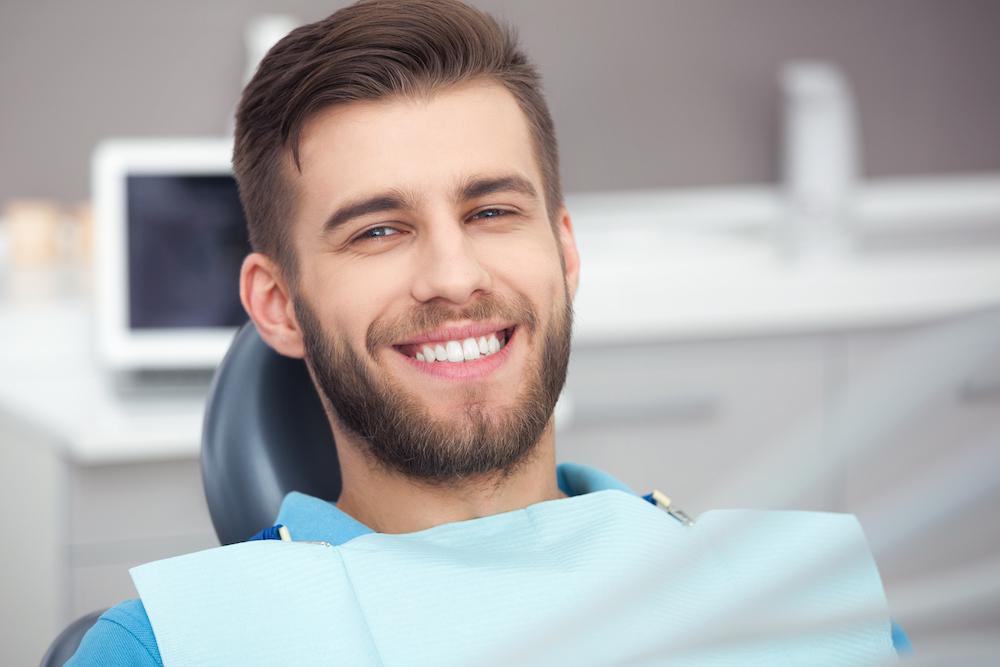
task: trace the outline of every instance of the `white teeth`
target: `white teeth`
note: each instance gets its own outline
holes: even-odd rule
[[[477,338],[468,338],[461,341],[454,340],[432,345],[428,344],[424,345],[415,353],[415,357],[418,361],[433,362],[447,361],[453,363],[471,361],[494,354],[504,346],[503,335],[501,331],[499,336],[495,333]]]
[[[462,343],[463,356],[465,361],[469,361],[477,359],[481,356],[479,350],[476,340],[472,338],[467,338]]]
[[[459,362],[464,360],[464,353],[462,344],[456,341],[448,341],[446,345],[447,355],[447,360],[451,362]]]

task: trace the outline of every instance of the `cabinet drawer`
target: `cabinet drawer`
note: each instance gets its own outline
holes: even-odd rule
[[[924,576],[972,564],[1000,553],[1000,523],[994,518],[1000,503],[1000,312],[930,326],[853,335],[848,344],[848,394],[859,406],[837,430],[853,437],[846,495],[849,509],[859,514],[890,580]]]
[[[914,591],[920,591],[917,604],[933,612],[915,613],[905,605],[892,610],[917,647],[943,641],[953,646],[980,631],[984,638],[1000,626],[1000,608],[990,593],[991,577],[1000,548],[1000,524],[995,516],[1000,505],[1000,313],[986,313],[936,325],[858,334],[849,338],[846,396],[858,405],[835,429],[854,438],[845,494],[848,509],[860,517],[880,568],[890,605],[915,600]]]
[[[70,575],[70,602],[69,619],[75,619],[94,611],[105,609],[125,600],[139,597],[128,573],[129,566],[119,565],[104,565],[72,568]]]
[[[186,459],[83,467],[73,467],[70,483],[70,544],[158,539],[173,535],[214,534],[204,496],[198,459]]]
[[[152,561],[210,548],[219,545],[214,535],[206,534],[136,542],[79,545],[70,548],[70,595],[69,604],[71,615],[67,622],[89,612],[112,606],[124,600],[137,597],[129,572],[130,568]]]
[[[821,480],[788,494],[774,493],[783,480],[796,477],[802,460],[813,461],[824,455],[823,440],[826,364],[823,341],[811,338],[778,339],[653,345],[637,347],[575,349],[564,398],[564,416],[557,439],[558,458],[599,466],[615,474],[639,492],[660,488],[694,513],[717,506],[818,508],[833,509],[839,506],[842,476],[834,467],[824,470]],[[739,482],[739,496],[728,495],[727,490],[737,488]]]

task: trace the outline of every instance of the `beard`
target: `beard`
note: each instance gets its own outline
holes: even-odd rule
[[[373,322],[366,331],[367,356],[374,360],[376,351],[412,334],[435,328],[446,322],[461,319],[480,321],[488,319],[516,322],[519,337],[529,333],[536,344],[534,356],[528,361],[524,380],[512,406],[490,408],[484,387],[469,387],[448,418],[436,418],[417,398],[393,382],[386,372],[378,376],[350,344],[334,334],[327,334],[304,298],[295,298],[294,309],[303,334],[306,360],[320,393],[325,397],[338,422],[362,441],[368,458],[384,468],[430,484],[446,484],[485,474],[509,474],[530,457],[548,424],[565,381],[569,357],[573,310],[567,291],[564,305],[556,309],[542,333],[538,331],[537,316],[526,298],[505,299],[490,293],[464,309],[455,309],[433,301],[390,323]],[[435,396],[424,396],[424,401],[433,401]]]

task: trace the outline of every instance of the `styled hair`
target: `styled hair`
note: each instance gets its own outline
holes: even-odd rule
[[[243,92],[236,114],[233,165],[253,249],[273,257],[288,279],[297,277],[297,264],[288,229],[295,199],[288,172],[292,163],[299,171],[299,141],[303,126],[315,114],[330,107],[351,102],[426,96],[450,86],[474,80],[494,81],[504,86],[515,98],[529,124],[534,154],[544,181],[546,208],[551,221],[562,203],[557,144],[552,120],[542,92],[539,74],[519,46],[514,31],[487,14],[456,0],[362,0],[314,23],[294,29],[268,52]]]

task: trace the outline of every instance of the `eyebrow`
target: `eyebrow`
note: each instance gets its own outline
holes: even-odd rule
[[[374,213],[412,208],[412,203],[409,197],[397,191],[390,191],[345,204],[339,208],[328,218],[323,227],[323,233],[328,234],[340,226],[355,218]]]
[[[538,195],[534,187],[528,179],[513,174],[496,177],[481,177],[469,179],[461,186],[456,194],[456,200],[459,202],[501,192],[516,192],[536,200]]]
[[[327,234],[355,218],[375,213],[411,209],[415,208],[415,201],[413,197],[399,190],[392,190],[344,204],[328,217],[322,228],[322,233]],[[456,191],[455,196],[456,203],[502,192],[516,192],[534,200],[538,200],[538,194],[531,182],[525,178],[514,174],[494,177],[474,177],[464,181]]]

